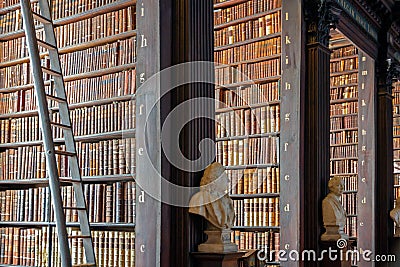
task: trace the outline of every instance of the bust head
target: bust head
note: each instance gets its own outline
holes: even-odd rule
[[[329,191],[335,195],[339,197],[340,196],[343,194],[344,187],[344,183],[342,179],[338,176],[334,176],[333,178],[329,180],[328,185]]]

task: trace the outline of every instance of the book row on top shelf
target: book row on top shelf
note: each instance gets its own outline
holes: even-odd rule
[[[400,156],[399,152],[400,146],[400,126],[399,119],[396,115],[400,114],[400,106],[399,108],[400,100],[400,81],[393,84],[392,94],[393,96],[393,117],[394,115],[393,122],[394,126],[393,127],[393,147],[394,151],[393,155],[394,163],[393,161],[394,167],[394,199],[400,197],[400,161]]]

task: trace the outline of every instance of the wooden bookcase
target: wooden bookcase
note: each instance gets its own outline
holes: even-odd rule
[[[397,199],[400,195],[400,138],[400,82],[393,83],[393,142],[393,152],[394,174],[394,199]]]
[[[300,113],[296,112],[300,106],[300,67],[293,62],[300,62],[301,54],[299,44],[301,40],[301,19],[297,12],[301,7],[300,1],[295,1],[290,4],[279,0],[262,1],[258,0],[246,1],[232,1],[214,3],[214,25],[215,46],[214,51],[216,79],[217,160],[225,166],[231,182],[230,193],[236,212],[236,221],[232,241],[236,243],[240,249],[259,249],[270,255],[271,250],[277,251],[282,247],[294,249],[298,248],[299,228],[288,225],[299,225],[299,208],[300,144]],[[272,258],[268,258],[263,264],[272,265],[279,265],[275,252]],[[290,160],[294,163],[290,167],[284,163]]]
[[[89,217],[93,231],[93,239],[98,266],[109,266],[114,262],[120,266],[135,266],[135,181],[135,130],[136,32],[136,1],[124,0],[95,2],[83,0],[78,2],[52,1],[52,9],[69,104],[85,191]],[[19,1],[1,1],[0,6],[0,119],[1,135],[0,146],[2,150],[0,157],[2,169],[0,180],[0,232],[0,265],[60,266],[57,238],[55,232],[45,168],[45,162],[38,123],[35,97],[19,7]],[[83,262],[82,246],[80,242],[73,241],[71,251],[74,264]],[[62,187],[62,195],[68,207],[72,199],[70,187]],[[71,211],[66,211],[67,225],[76,226],[77,215]],[[59,160],[61,168],[60,176],[68,176],[66,162]],[[54,103],[50,103],[54,118],[58,116]],[[47,53],[42,53],[43,64],[48,64]],[[61,145],[59,133],[55,132],[56,144]],[[52,81],[46,83],[48,90],[52,90]],[[69,231],[77,231],[72,226]],[[38,36],[42,35],[39,28]]]

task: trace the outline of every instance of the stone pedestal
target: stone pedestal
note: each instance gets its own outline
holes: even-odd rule
[[[193,259],[194,267],[239,267],[239,261],[246,252],[242,252],[241,251],[237,252],[216,253],[202,252],[195,252],[191,253],[192,259]]]
[[[329,267],[351,267],[351,258],[350,254],[347,259],[346,256],[347,251],[352,249],[351,241],[347,243],[348,244],[344,247],[340,249],[336,241],[322,241],[321,244],[321,251],[326,251],[323,256],[323,258],[321,262],[320,261],[320,266]]]
[[[198,247],[198,251],[201,252],[220,253],[235,252],[239,251],[237,245],[231,242],[231,230],[205,230],[204,232],[207,234],[208,238],[206,242],[199,245]]]
[[[346,234],[345,234],[343,230],[344,226],[332,225],[325,225],[326,232],[322,234],[321,239],[321,241],[326,242],[335,242],[340,239],[343,239],[348,240],[349,238],[350,237]]]

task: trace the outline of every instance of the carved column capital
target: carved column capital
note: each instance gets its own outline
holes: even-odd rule
[[[323,0],[319,1],[311,0],[307,0],[306,16],[306,20],[308,23],[308,44],[316,43],[320,43],[326,46],[328,45],[330,29],[335,28],[339,20],[339,15],[341,10],[335,6],[332,0]]]
[[[392,86],[393,80],[400,79],[400,64],[396,62],[390,62],[388,67],[387,78],[387,84]]]

